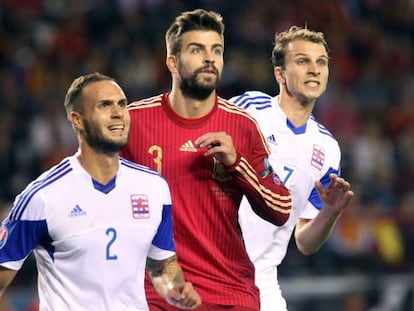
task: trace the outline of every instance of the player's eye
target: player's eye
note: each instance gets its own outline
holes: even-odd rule
[[[296,64],[300,65],[304,65],[308,63],[309,61],[306,59],[298,59],[297,61],[296,59]]]
[[[200,47],[196,47],[192,49],[191,52],[197,54],[201,53],[201,51],[202,51]]]
[[[219,55],[219,56],[223,54],[223,52],[222,48],[214,48],[213,51],[214,54]]]
[[[127,101],[125,100],[121,100],[118,104],[118,106],[123,108],[127,106]]]
[[[326,66],[328,65],[328,61],[325,59],[319,59],[317,62],[318,65],[321,66]]]

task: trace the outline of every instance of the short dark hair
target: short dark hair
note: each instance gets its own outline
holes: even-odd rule
[[[286,46],[291,42],[297,40],[309,41],[314,43],[321,44],[325,47],[327,53],[329,53],[329,49],[323,33],[314,31],[307,28],[303,28],[298,26],[293,26],[288,30],[280,33],[276,33],[275,36],[274,46],[272,52],[271,60],[274,68],[275,67],[279,66],[283,68],[285,65],[285,60]]]
[[[214,31],[218,33],[224,41],[224,26],[223,19],[221,15],[213,11],[208,11],[201,9],[196,9],[196,10],[184,12],[177,16],[174,21],[170,26],[167,31],[165,37],[168,55],[177,55],[181,49],[182,45],[182,35],[187,32],[195,30]]]
[[[66,94],[64,104],[67,115],[69,115],[71,111],[75,110],[76,111],[82,111],[81,95],[83,90],[86,86],[96,82],[103,81],[115,81],[114,79],[108,76],[102,74],[98,72],[92,73],[80,76],[73,81]]]

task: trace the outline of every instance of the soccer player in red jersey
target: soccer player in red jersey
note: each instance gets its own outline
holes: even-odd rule
[[[213,310],[254,311],[259,310],[259,292],[254,283],[254,268],[246,252],[238,224],[238,209],[243,195],[247,196],[257,214],[275,225],[283,225],[289,217],[291,206],[291,194],[273,172],[267,160],[269,150],[256,122],[241,109],[217,96],[216,90],[223,69],[224,25],[221,16],[215,12],[198,9],[183,13],[175,19],[166,34],[167,53],[166,64],[172,75],[172,88],[170,92],[135,102],[130,104],[131,126],[129,143],[122,151],[122,156],[155,169],[165,177],[170,186],[174,205],[173,212],[174,235],[177,255],[187,280],[191,282],[202,298],[203,304],[198,310]],[[146,291],[150,310],[178,310],[161,300],[152,287],[150,282],[146,282]]]

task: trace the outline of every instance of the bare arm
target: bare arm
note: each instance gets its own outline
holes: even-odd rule
[[[165,260],[155,260],[148,257],[147,260],[147,271],[157,292],[171,304],[179,308],[186,309],[195,309],[201,305],[201,298],[195,290],[190,282],[185,282],[183,272],[178,262],[176,255],[175,255]]]
[[[319,250],[330,234],[334,227],[341,213],[355,194],[350,189],[350,184],[345,180],[332,173],[330,176],[331,180],[330,185],[325,189],[319,181],[315,182],[315,186],[324,204],[323,208],[315,218],[311,220],[307,219],[299,219],[296,225],[295,236],[297,246],[300,252],[305,255],[309,255],[314,253]]]
[[[11,282],[14,278],[17,272],[16,270],[11,270],[0,266],[0,297],[2,297],[3,296],[5,291]]]

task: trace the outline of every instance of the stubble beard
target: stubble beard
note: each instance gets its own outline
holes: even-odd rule
[[[84,127],[85,129],[83,133],[86,141],[93,149],[99,153],[108,154],[118,153],[126,145],[128,140],[122,141],[114,141],[104,137],[103,133],[97,128],[99,127],[93,126],[90,122],[84,121]]]

